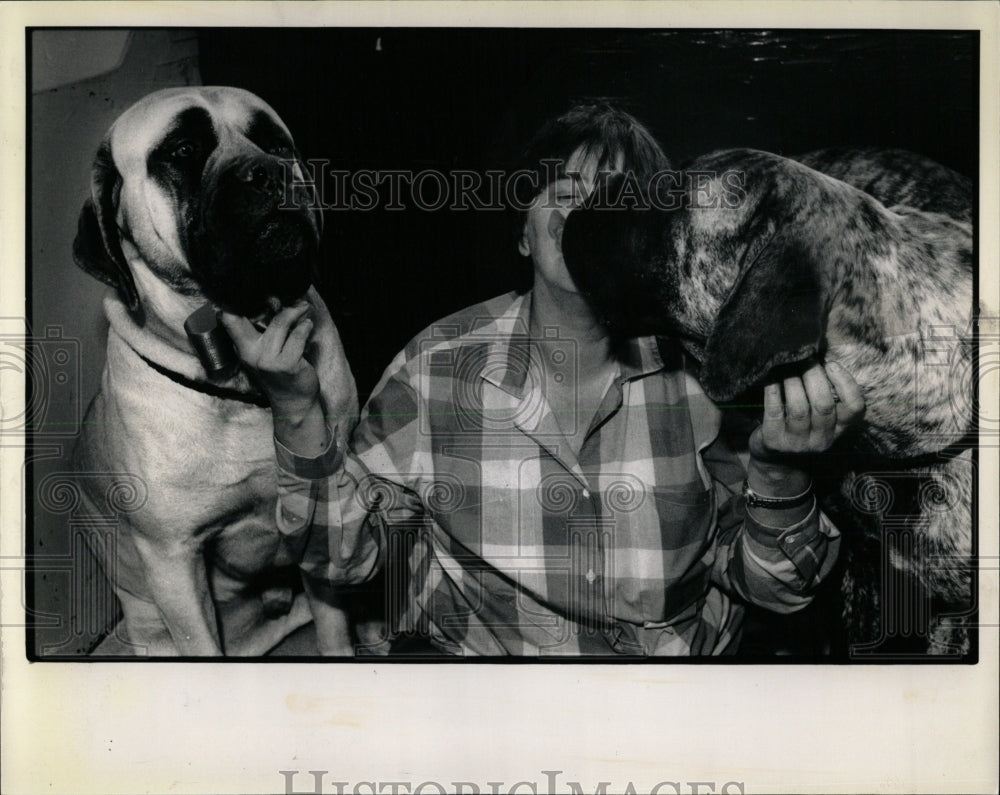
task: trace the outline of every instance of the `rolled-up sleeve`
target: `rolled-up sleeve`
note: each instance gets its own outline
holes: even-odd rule
[[[419,440],[416,398],[396,361],[387,371],[359,418],[348,445],[342,450],[331,432],[329,447],[313,459],[297,455],[275,439],[278,472],[277,527],[299,557],[302,573],[331,585],[354,584],[369,580],[384,564],[387,522],[404,520],[422,512],[420,501],[407,480],[413,477],[412,460]]]
[[[804,608],[812,601],[816,587],[831,571],[839,555],[840,533],[815,502],[809,514],[800,520],[780,526],[765,525],[754,516],[753,509],[746,506],[741,487],[745,473],[739,459],[720,436],[705,452],[703,458],[715,481],[715,493],[718,506],[718,531],[712,579],[721,588],[759,606],[781,613],[789,613]]]

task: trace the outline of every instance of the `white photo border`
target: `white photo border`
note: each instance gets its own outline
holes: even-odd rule
[[[24,504],[19,488],[24,451],[5,437],[0,462],[0,557],[2,676],[3,793],[284,792],[292,770],[294,791],[313,791],[312,770],[325,771],[321,792],[369,792],[392,792],[392,782],[434,782],[453,792],[453,782],[473,782],[485,793],[497,781],[500,792],[547,792],[554,775],[561,792],[577,781],[584,790],[649,791],[658,782],[677,782],[659,790],[715,792],[736,781],[733,792],[993,792],[997,789],[998,639],[998,465],[996,448],[982,448],[979,462],[980,658],[976,665],[808,666],[611,666],[300,664],[31,664],[25,661],[21,572]],[[0,318],[24,315],[25,28],[36,26],[188,27],[196,17],[198,26],[490,26],[844,28],[976,29],[980,31],[980,301],[984,317],[997,324],[1000,257],[998,7],[990,2],[504,3],[127,3],[5,3],[0,9],[0,141],[0,254],[3,265]],[[16,413],[25,385],[4,372],[0,384],[3,411]],[[997,372],[981,385],[983,401],[997,400]]]

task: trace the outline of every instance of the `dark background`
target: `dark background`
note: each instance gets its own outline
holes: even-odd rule
[[[978,171],[978,33],[918,31],[678,31],[470,29],[330,29],[198,30],[200,72],[204,83],[242,86],[264,97],[285,120],[305,158],[328,158],[334,168],[482,170],[507,167],[543,120],[564,110],[572,100],[602,97],[620,103],[648,124],[675,165],[721,147],[748,146],[788,155],[832,145],[896,146],[919,152],[975,178]],[[363,400],[392,357],[421,328],[465,306],[513,288],[518,264],[509,220],[504,213],[409,209],[405,211],[328,211],[322,291],[340,328]]]

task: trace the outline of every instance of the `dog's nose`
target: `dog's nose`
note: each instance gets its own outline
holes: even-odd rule
[[[244,182],[262,184],[267,178],[267,173],[263,166],[258,164],[253,164],[245,167],[239,173],[239,178]]]
[[[244,163],[238,166],[236,170],[237,179],[241,182],[260,191],[269,191],[281,183],[281,176],[279,164],[270,160],[256,159]]]

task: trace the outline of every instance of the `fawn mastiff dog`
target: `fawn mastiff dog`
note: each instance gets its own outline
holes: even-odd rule
[[[337,655],[354,652],[347,616],[337,604],[308,598],[295,565],[298,550],[276,530],[276,479],[272,419],[267,403],[225,350],[228,339],[214,326],[217,307],[255,318],[302,298],[311,288],[321,234],[321,215],[303,196],[302,173],[288,129],[268,105],[246,90],[224,87],[185,87],[154,92],[125,111],[112,126],[93,160],[91,195],[81,213],[73,255],[82,269],[116,289],[103,304],[109,323],[106,367],[75,452],[75,469],[88,473],[89,501],[100,506],[116,471],[140,476],[149,495],[139,510],[121,516],[114,552],[102,561],[122,603],[125,639],[139,655],[263,655],[315,615],[321,652]],[[320,370],[329,415],[344,418],[342,432],[356,413],[356,398],[329,397],[355,393],[350,371]]]
[[[864,424],[853,440],[843,440],[817,470],[825,505],[845,533],[844,611],[848,642],[857,654],[892,648],[904,653],[958,654],[968,649],[967,620],[972,610],[973,358],[972,186],[970,180],[926,158],[899,150],[824,150],[793,159],[755,150],[723,150],[695,160],[682,172],[667,172],[648,186],[631,185],[629,176],[612,176],[584,208],[569,213],[561,242],[568,269],[606,321],[623,333],[663,334],[678,338],[700,365],[700,382],[715,401],[752,400],[753,391],[773,371],[816,357],[841,363],[861,385],[867,406]]]

